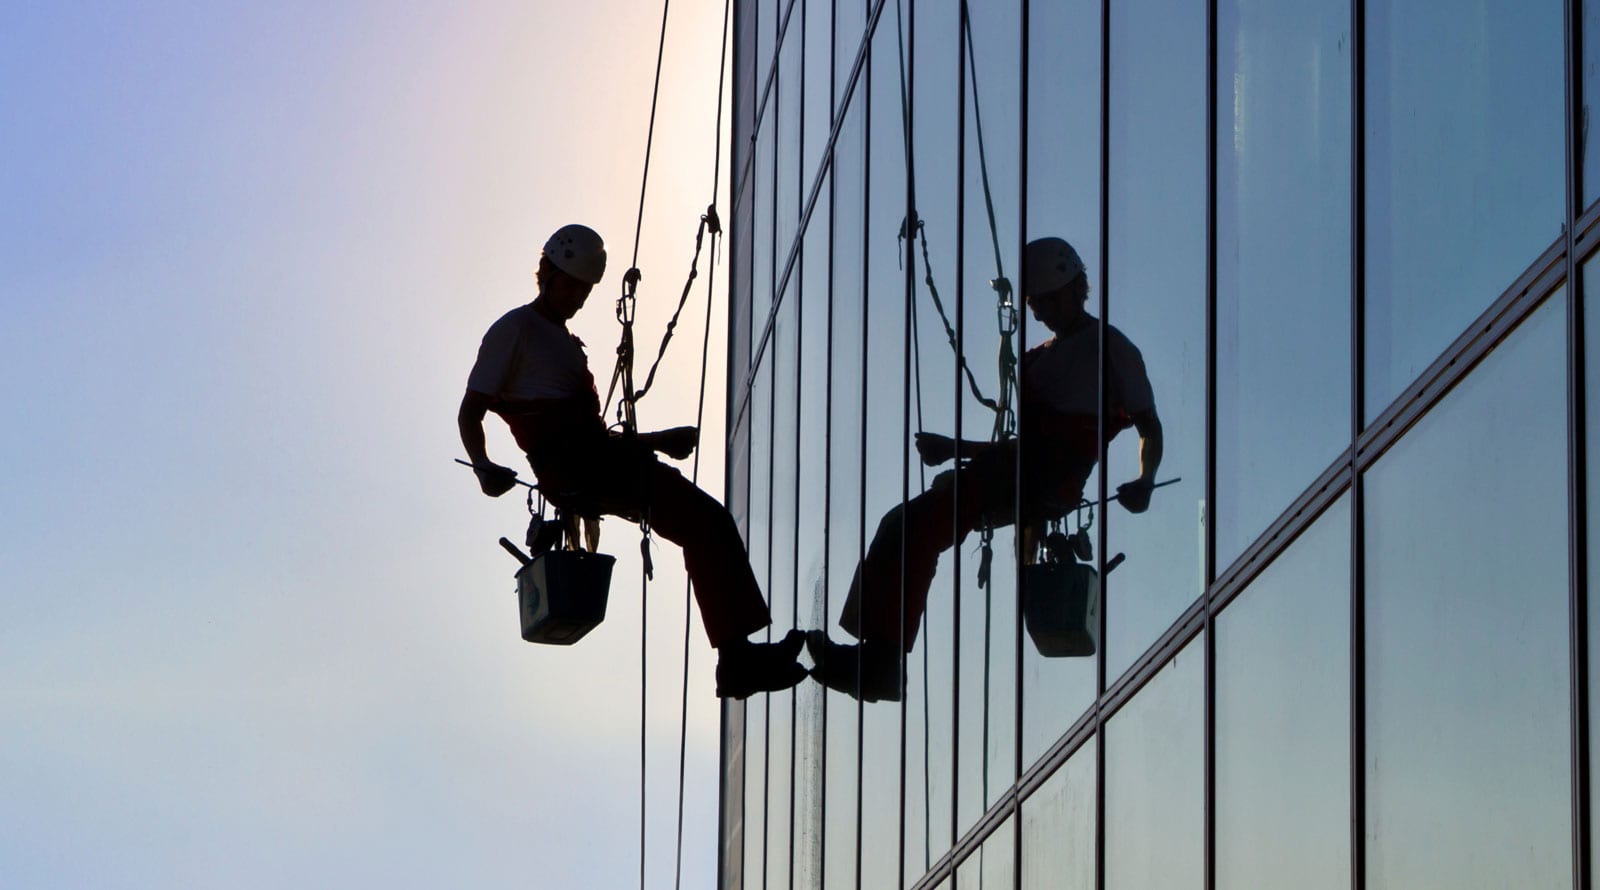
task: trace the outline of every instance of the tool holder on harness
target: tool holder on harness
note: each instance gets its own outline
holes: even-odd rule
[[[502,536],[498,543],[521,563],[516,575],[522,638],[528,642],[557,645],[572,645],[604,620],[608,600],[609,584],[615,557],[593,551],[595,533],[588,534],[590,550],[579,549],[576,528],[578,516],[564,516],[558,509],[555,521],[544,520],[544,499],[531,488],[527,499],[531,517],[526,543],[534,552],[531,557]]]
[[[1078,657],[1095,655],[1098,645],[1101,579],[1088,560],[1093,559],[1088,534],[1093,522],[1092,508],[1086,520],[1080,520],[1076,532],[1069,536],[1061,532],[1061,519],[1050,520],[1049,530],[1039,545],[1042,558],[1022,568],[1021,590],[1024,625],[1040,654],[1046,657]],[[1121,561],[1120,555],[1107,565],[1108,572]]]

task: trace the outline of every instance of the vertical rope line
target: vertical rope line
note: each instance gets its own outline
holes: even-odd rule
[[[952,766],[950,844],[954,847],[960,831],[961,742],[961,642],[962,586],[960,581],[962,565],[961,547],[952,547],[953,588],[952,617],[952,672],[953,682],[952,705],[951,760]],[[958,76],[956,161],[957,165],[955,261],[956,265],[956,326],[953,341],[958,360],[964,368],[965,307],[964,296],[965,265],[966,83],[965,76]],[[964,418],[961,375],[953,374],[954,436],[957,442],[955,459],[959,461]],[[958,64],[963,71],[968,47],[963,26],[965,12],[963,4],[957,20]],[[956,474],[954,488],[954,510],[959,508],[963,492],[960,476]],[[953,511],[949,521],[954,524],[956,515]]]
[[[631,266],[637,266],[644,208],[653,141],[653,134],[658,102],[670,0],[664,0],[650,111],[640,192]]]
[[[641,575],[641,624],[640,763],[639,887],[644,890],[646,881],[647,733],[647,703],[646,692],[648,671],[647,652],[648,578]],[[658,100],[670,0],[664,0],[650,110],[632,256],[631,267],[637,268],[639,248]],[[631,397],[631,367],[626,370],[624,399]],[[631,366],[631,357],[619,357],[619,369],[624,361]],[[630,430],[633,425],[631,407],[628,413]],[[626,320],[631,322],[631,307]]]
[[[897,41],[907,186],[907,211],[902,236],[904,241],[909,332],[909,371],[905,385],[914,387],[913,396],[917,431],[924,431],[925,424],[920,355],[920,324],[915,295],[915,240],[922,227],[917,207],[914,167],[912,93],[914,69],[908,74],[905,29],[901,16],[901,4],[897,1]],[[923,620],[924,645],[923,650],[923,780],[924,874],[930,869],[931,770],[928,744],[931,730],[928,643],[930,632],[927,626],[928,614],[925,610]],[[927,490],[926,467],[919,459],[918,464],[919,493]],[[915,54],[915,39],[913,33],[911,52]],[[927,252],[925,236],[922,237],[923,252]],[[915,13],[912,9],[912,24],[914,29]],[[931,268],[926,271],[931,282]]]
[[[639,887],[644,890],[646,882],[646,871],[647,755],[647,671],[648,579],[641,572],[641,592],[640,673],[641,677],[640,692],[640,764]]]
[[[683,677],[680,707],[679,758],[677,800],[674,890],[681,890],[686,776],[687,724],[690,659],[690,643],[692,631],[692,583],[686,577],[684,602],[683,661]],[[703,426],[708,370],[709,348],[717,262],[717,238],[712,241],[712,256],[706,284],[706,313],[702,349],[695,429],[700,430]],[[717,92],[717,112],[713,141],[716,146],[712,173],[713,185],[712,208],[716,205],[720,175],[721,139],[728,37],[732,0],[725,0]],[[692,462],[691,482],[698,485],[701,450],[697,445]]]

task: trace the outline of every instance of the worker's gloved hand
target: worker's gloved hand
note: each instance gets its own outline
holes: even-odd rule
[[[943,435],[921,432],[917,432],[915,436],[915,447],[925,465],[934,466],[950,461],[955,456],[956,444],[953,438]]]
[[[1149,481],[1141,478],[1119,485],[1117,491],[1117,499],[1126,509],[1133,513],[1144,513],[1148,508],[1154,485]]]
[[[641,438],[651,449],[676,460],[681,460],[692,454],[698,443],[698,428],[691,426],[684,426],[642,435]]]
[[[488,496],[497,497],[502,495],[515,486],[517,478],[516,472],[510,468],[491,463],[486,465],[475,465],[474,470],[479,482],[481,490]]]

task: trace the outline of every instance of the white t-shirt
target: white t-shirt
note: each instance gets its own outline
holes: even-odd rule
[[[1022,387],[1024,395],[1060,415],[1096,415],[1099,404],[1097,381],[1099,358],[1098,321],[1090,321],[1064,336],[1058,336],[1028,351],[1022,361]],[[1111,413],[1132,416],[1154,409],[1154,399],[1141,353],[1135,345],[1115,327],[1107,325],[1105,330],[1108,353],[1108,405]]]
[[[596,397],[595,385],[581,341],[563,326],[549,320],[529,304],[510,311],[493,324],[485,334],[467,384],[467,389],[505,400],[565,399],[580,396]]]

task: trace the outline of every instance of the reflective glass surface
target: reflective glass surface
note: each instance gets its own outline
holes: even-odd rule
[[[729,867],[724,871],[732,880],[724,882],[724,886],[738,887],[743,874],[743,864],[745,852],[745,759],[744,754],[746,741],[744,703],[738,702],[724,707],[722,729],[723,758],[721,765],[725,775],[718,801],[725,827],[718,840],[718,859]]]
[[[1367,887],[1376,890],[1423,887],[1558,887],[1572,884],[1569,780],[1564,297],[1557,295],[1531,317],[1366,474]]]
[[[763,363],[754,375],[750,419],[751,426],[749,506],[746,540],[751,566],[765,591],[771,588],[766,582],[770,564],[770,549],[772,442],[771,364]],[[770,826],[768,822],[769,782],[771,773],[769,737],[771,701],[763,695],[748,699],[745,708],[745,848],[744,865],[745,875],[757,881],[766,873]]]
[[[1215,618],[1215,864],[1217,890],[1249,890],[1266,887],[1341,890],[1349,887],[1350,749],[1350,514],[1348,498],[1341,498]]]
[[[799,382],[795,400],[798,410],[798,434],[795,441],[797,520],[795,530],[798,607],[794,627],[815,628],[826,626],[827,608],[828,455],[825,445],[828,427],[829,359],[828,198],[825,190],[805,235],[797,286]],[[796,719],[795,885],[802,887],[820,887],[822,874],[825,734],[823,686],[805,681],[795,689]]]
[[[835,105],[842,104],[849,84],[849,77],[858,55],[864,36],[864,30],[871,0],[832,0],[834,9],[834,82]]]
[[[805,174],[801,167],[804,112],[804,17],[800,0],[795,0],[791,22],[780,47],[780,67],[778,77],[775,111],[776,115],[774,138],[776,147],[776,273],[782,276],[798,231],[799,216],[802,208],[802,184]]]
[[[1596,744],[1593,727],[1594,715],[1600,707],[1600,686],[1596,682],[1595,660],[1597,643],[1600,639],[1600,609],[1596,608],[1600,586],[1600,462],[1600,304],[1595,295],[1600,293],[1600,285],[1591,282],[1600,272],[1592,257],[1583,266],[1583,326],[1585,406],[1584,415],[1586,455],[1587,548],[1588,596],[1587,622],[1589,671],[1588,702],[1591,724],[1588,758],[1591,777],[1600,774],[1600,745]],[[1600,826],[1590,819],[1591,849],[1600,849]],[[1593,807],[1594,787],[1591,780],[1591,808]]]
[[[1015,830],[1015,817],[1008,817],[981,846],[957,867],[956,890],[1008,890],[1014,886],[1015,878],[1014,834]]]
[[[752,192],[746,189],[735,207],[728,240],[729,258],[733,268],[732,287],[735,294],[753,294],[753,267],[755,231]],[[749,368],[753,346],[752,339],[752,301],[745,299],[732,299],[728,316],[729,384],[734,390],[730,395],[734,410],[738,410],[743,394],[744,373]],[[745,421],[749,415],[744,415],[738,420]]]
[[[752,348],[759,347],[773,304],[773,290],[776,284],[775,253],[779,248],[775,245],[776,171],[773,126],[774,115],[769,113],[757,135],[754,151],[754,167],[749,187],[752,191],[753,216],[756,228],[753,247],[754,255],[751,296]]]
[[[865,500],[867,529],[878,529],[881,519],[902,505],[907,485],[905,454],[907,414],[906,336],[907,324],[905,277],[895,237],[905,213],[905,162],[898,58],[900,37],[892,16],[885,18],[874,34],[868,95],[868,203],[866,217],[867,342]],[[901,713],[894,704],[881,702],[866,705],[863,720],[862,886],[891,887],[898,881],[901,858],[900,811]],[[863,635],[870,636],[873,612],[890,616],[882,624],[897,626],[900,602],[892,583],[877,587],[862,585],[861,604]],[[901,642],[893,635],[880,642],[891,651]],[[893,683],[899,683],[898,669],[894,669]]]
[[[731,64],[729,71],[732,103],[728,110],[735,133],[728,148],[731,174],[736,189],[750,159],[751,139],[758,99],[758,64],[753,51],[756,29],[754,15],[738,15],[730,22]],[[730,234],[738,234],[739,229],[731,229]]]
[[[1026,890],[1095,890],[1096,743],[1092,738],[1036,791],[1022,803],[1022,887]]]
[[[758,89],[765,89],[774,59],[774,48],[781,24],[782,14],[790,0],[755,0],[755,2],[742,4],[747,14],[755,21],[756,39],[755,47],[756,65],[756,74]]]
[[[1586,3],[1580,5],[1582,34],[1581,87],[1583,105],[1577,125],[1580,148],[1576,159],[1579,165],[1579,174],[1582,184],[1580,212],[1600,198],[1600,133],[1591,138],[1591,123],[1595,116],[1591,111],[1596,96],[1600,96],[1600,4]]]
[[[778,308],[766,364],[772,368],[771,404],[772,456],[769,486],[768,558],[763,582],[772,615],[770,638],[777,639],[795,625],[797,600],[795,565],[797,483],[798,334],[797,313],[799,301],[792,284]],[[791,870],[792,820],[795,810],[795,689],[767,693],[768,725],[768,824],[767,873],[768,886],[783,886]]]
[[[1198,890],[1204,884],[1203,636],[1196,638],[1110,719],[1105,729],[1105,887],[1109,890]]]
[[[1227,567],[1348,444],[1350,424],[1350,230],[1350,51],[1348,2],[1225,0],[1218,5],[1217,248],[1217,423],[1216,538],[1218,570]]]
[[[1100,3],[1096,0],[1063,0],[1063,2],[1030,5],[1027,211],[1029,240],[1057,236],[1071,243],[1086,266],[1090,281],[1099,281],[1100,133]],[[1045,657],[1036,645],[1024,640],[1023,751],[1024,765],[1034,761],[1067,730],[1092,701],[1095,692],[1096,659],[1092,657]],[[1028,348],[1039,348],[1053,337],[1051,330],[1024,310],[1021,322]],[[1098,393],[1098,363],[1088,362],[1097,368],[1080,384],[1085,392]],[[1098,492],[1098,472],[1091,472],[1084,480],[1083,491],[1092,496]],[[1022,489],[1025,499],[1040,488],[1025,477]],[[1019,288],[1025,294],[1029,283],[1018,276]],[[1076,522],[1069,519],[1068,534],[1076,529]],[[1091,294],[1091,305],[1097,305],[1099,295]],[[1035,419],[1024,417],[1024,426]]]
[[[979,390],[987,399],[999,399],[1002,337],[997,315],[1004,300],[1020,309],[1014,286],[1019,277],[1019,215],[1020,86],[1016,50],[1021,31],[1019,3],[1009,1],[971,5],[963,128],[964,166],[959,179],[965,191],[964,238],[959,239],[964,274],[956,278],[955,310],[962,334],[961,349]],[[1015,777],[1016,622],[1015,482],[1000,471],[957,477],[955,498],[975,501],[997,517],[990,548],[988,588],[977,583],[985,558],[980,548],[983,534],[976,529],[961,542],[950,564],[959,595],[959,745],[957,821],[964,831],[1005,791]],[[959,401],[960,439],[988,444],[995,436],[995,414],[964,387]],[[1013,332],[1007,345],[1014,351],[1020,347]],[[985,196],[992,195],[992,215]],[[963,458],[980,450],[963,450]]]
[[[1108,683],[1134,662],[1204,587],[1206,318],[1206,44],[1206,4],[1201,0],[1130,0],[1111,5],[1110,152],[1108,266],[1100,283],[1108,303],[1107,320],[1139,350],[1161,426],[1164,448],[1157,481],[1178,478],[1178,483],[1154,492],[1146,511],[1135,516],[1117,505],[1100,512],[1109,535],[1105,559],[1125,552],[1127,561],[1105,579],[1106,650]],[[1145,452],[1138,428],[1124,430],[1108,448],[1106,473],[1109,492],[1140,475]],[[1136,362],[1126,360],[1110,366],[1128,390],[1138,387]]]
[[[907,230],[913,240],[898,244],[911,271],[911,424],[914,430],[951,434],[955,431],[956,359],[942,320],[954,310],[953,303],[934,302],[935,290],[946,296],[955,279],[959,170],[956,146],[960,125],[957,106],[958,68],[950,62],[959,56],[957,0],[920,0],[915,4],[897,4],[886,10],[880,28],[892,22],[903,25],[912,142],[909,153],[915,187],[914,206],[923,228]],[[907,879],[913,882],[953,845],[951,812],[954,775],[954,667],[955,547],[940,553],[927,592],[926,608],[908,663],[906,718],[907,781],[905,854]],[[908,441],[905,446],[911,498],[918,505],[939,499],[933,490],[949,465],[926,466]],[[950,509],[929,510],[923,539],[908,546],[930,547],[928,539],[953,535],[954,517]]]
[[[1385,408],[1560,234],[1564,216],[1563,3],[1558,0],[1474,0],[1458,4],[1407,2],[1369,4],[1366,13],[1366,368],[1365,411],[1369,421]]]
[[[833,0],[800,0],[801,5],[796,11],[804,20],[804,80],[802,87],[804,112],[803,129],[803,151],[801,167],[802,201],[810,189],[831,130],[832,101],[831,84]]]
[[[865,204],[864,105],[854,103],[848,110],[836,151],[831,185],[834,216],[833,246],[828,439],[828,538],[826,606],[822,621],[807,626],[832,629],[864,546],[862,515],[866,325],[863,289],[863,229]],[[860,724],[858,703],[846,695],[826,693],[827,749],[825,852],[824,878],[827,889],[855,888],[860,767],[858,751]]]

